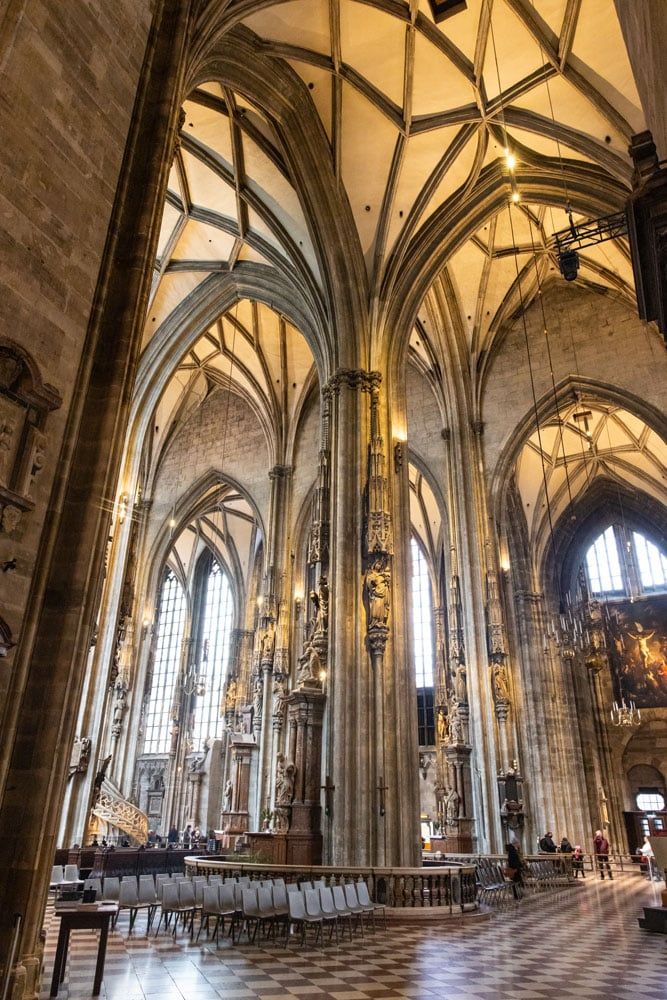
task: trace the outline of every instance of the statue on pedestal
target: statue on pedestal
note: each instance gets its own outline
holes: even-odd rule
[[[365,585],[365,590],[368,603],[368,626],[369,630],[375,627],[385,628],[388,622],[390,607],[390,588],[391,576],[388,568],[382,559],[376,559],[366,572]]]
[[[452,787],[447,794],[445,805],[447,824],[450,826],[455,826],[458,821],[459,806],[460,802],[460,797],[456,789]]]
[[[228,779],[225,786],[224,793],[224,812],[230,812],[232,807],[233,787],[232,779]]]

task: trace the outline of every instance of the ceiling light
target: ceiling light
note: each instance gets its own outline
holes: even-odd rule
[[[520,200],[520,194],[518,190],[515,188],[512,192],[511,197],[511,201],[514,203],[518,203]]]
[[[516,166],[517,161],[515,155],[506,149],[505,152],[506,164],[509,170],[513,170]]]

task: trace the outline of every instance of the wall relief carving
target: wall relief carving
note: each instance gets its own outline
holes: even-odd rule
[[[55,388],[43,382],[33,359],[19,346],[5,339],[0,341],[0,531],[10,535],[20,530],[23,515],[33,509],[35,504],[34,490],[45,463],[48,440],[44,429],[49,412],[60,407],[63,401]]]

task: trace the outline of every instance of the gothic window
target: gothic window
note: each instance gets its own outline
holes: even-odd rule
[[[586,562],[591,591],[594,595],[623,593],[625,588],[623,582],[617,542],[613,526],[609,526],[596,540],[589,548],[586,555]]]
[[[422,549],[414,536],[411,540],[412,572],[412,608],[414,647],[413,651],[417,693],[419,746],[426,746],[435,744],[434,719],[434,646],[433,608],[430,577],[427,562]]]
[[[168,753],[170,749],[171,710],[174,703],[179,669],[186,611],[185,594],[180,582],[169,568],[164,577],[160,595],[154,660],[151,685],[145,708],[144,753]]]
[[[227,575],[216,560],[212,560],[208,573],[203,579],[203,593],[200,603],[201,615],[199,627],[199,677],[202,684],[203,694],[196,695],[192,736],[194,749],[201,749],[207,737],[214,738],[221,736],[224,728],[224,717],[221,711],[224,684],[226,679],[234,612],[232,589]]]
[[[636,805],[638,810],[645,812],[662,812],[665,808],[665,800],[663,795],[656,788],[639,792],[636,797]]]
[[[657,592],[667,590],[667,555],[652,541],[637,531],[628,531],[624,525],[609,525],[597,538],[586,552],[585,565],[590,591],[593,596],[608,597]]]

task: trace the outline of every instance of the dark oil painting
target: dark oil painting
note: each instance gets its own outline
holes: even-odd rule
[[[608,604],[606,619],[608,645],[616,698],[635,701],[638,708],[650,708],[667,707],[667,596],[647,599]]]

